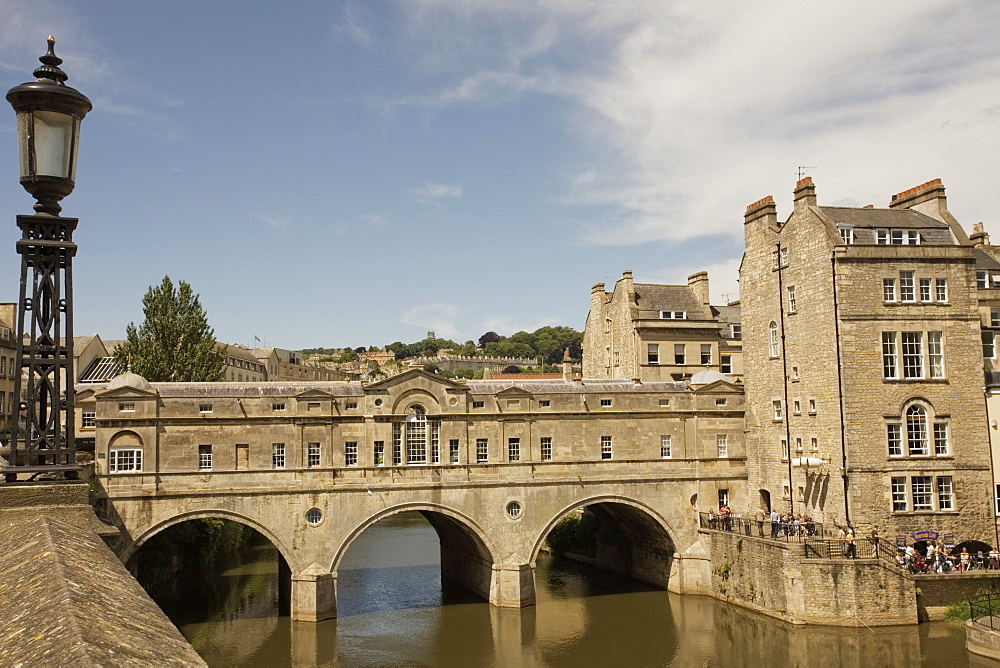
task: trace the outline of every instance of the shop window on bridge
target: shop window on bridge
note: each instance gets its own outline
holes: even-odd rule
[[[612,436],[601,436],[601,460],[611,460],[613,455],[613,451]]]
[[[520,438],[508,438],[508,461],[515,462],[520,460]]]
[[[476,459],[477,463],[484,463],[488,461],[488,439],[476,439]]]
[[[198,470],[212,470],[212,445],[198,445]]]
[[[376,466],[384,465],[384,459],[385,451],[384,441],[373,441],[373,461]]]
[[[358,449],[357,442],[345,442],[344,446],[345,448],[345,466],[356,466],[358,463]]]
[[[142,448],[130,447],[124,447],[122,448],[111,448],[109,451],[109,473],[138,472],[142,472]]]

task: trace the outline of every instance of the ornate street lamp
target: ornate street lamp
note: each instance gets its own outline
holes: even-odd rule
[[[37,80],[12,88],[6,96],[16,112],[20,165],[20,183],[36,200],[35,215],[17,215],[17,223],[23,233],[16,250],[21,256],[19,307],[16,330],[21,373],[16,374],[10,420],[10,442],[4,453],[8,462],[3,467],[6,482],[16,482],[19,474],[60,473],[67,479],[77,478],[74,437],[74,396],[72,310],[72,260],[77,248],[71,239],[78,219],[60,217],[60,201],[74,189],[80,122],[93,106],[87,97],[64,83],[68,76],[58,67],[63,62],[53,53],[55,39],[49,35],[47,53],[39,59],[43,64],[32,73]],[[21,333],[28,331],[27,341]]]

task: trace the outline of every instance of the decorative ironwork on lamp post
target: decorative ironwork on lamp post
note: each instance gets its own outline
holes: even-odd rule
[[[21,257],[19,305],[16,327],[17,349],[21,372],[15,374],[9,439],[3,471],[7,482],[17,482],[19,474],[57,473],[68,479],[77,478],[74,435],[74,389],[72,309],[72,260],[77,248],[71,237],[79,219],[60,217],[60,201],[74,189],[80,122],[93,106],[88,98],[64,83],[68,76],[58,67],[63,62],[54,53],[55,38],[48,36],[48,52],[39,58],[43,65],[32,72],[37,80],[11,88],[6,97],[16,111],[21,185],[36,199],[34,215],[17,215],[17,223],[23,233],[16,250]]]

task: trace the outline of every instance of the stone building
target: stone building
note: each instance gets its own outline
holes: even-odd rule
[[[747,409],[748,488],[759,493],[761,505],[807,513],[827,522],[879,523],[883,536],[933,530],[993,544],[992,497],[986,411],[982,397],[983,377],[976,248],[947,208],[944,188],[938,179],[898,194],[885,209],[818,206],[813,180],[805,177],[795,187],[793,212],[780,224],[771,196],[747,206],[744,222],[746,250],[740,272]]]
[[[16,316],[17,304],[3,303],[0,306],[0,430],[6,426],[13,409],[13,401],[14,379],[18,369],[16,358],[16,341],[14,337],[16,326]]]
[[[264,373],[264,380],[272,381],[285,380],[295,381],[310,380],[332,381],[345,379],[347,374],[340,370],[326,367],[317,362],[308,364],[304,362],[301,353],[279,348],[270,347],[250,349],[250,353],[256,358],[263,367]]]
[[[644,381],[682,381],[703,370],[714,369],[737,381],[743,376],[740,312],[739,301],[723,306],[710,306],[708,273],[703,271],[690,275],[687,286],[634,283],[631,271],[625,271],[609,294],[602,283],[594,285],[583,338],[583,375],[587,378],[632,378]]]
[[[91,385],[78,391],[77,406],[95,417],[77,427],[82,436],[96,438],[96,472],[106,474],[147,472],[200,474],[209,471],[372,467],[483,466],[512,462],[539,463],[629,461],[641,472],[644,461],[672,460],[702,482],[698,498],[682,500],[693,512],[716,506],[720,500],[746,507],[743,431],[743,392],[741,386],[714,378],[698,384],[654,382],[641,384],[617,379],[521,381],[514,379],[457,382],[416,368],[374,384],[357,382],[151,383],[129,371],[103,386]]]

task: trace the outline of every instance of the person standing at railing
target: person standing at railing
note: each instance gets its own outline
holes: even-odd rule
[[[877,558],[879,554],[879,526],[876,524],[874,524],[869,539],[872,545],[872,550],[873,558]]]
[[[992,570],[996,570],[1000,569],[1000,550],[999,552],[995,546],[989,553],[989,568]]]
[[[780,517],[776,510],[772,510],[770,514],[771,528],[771,538],[777,538],[779,529],[779,525]]]
[[[855,533],[852,526],[848,525],[846,533],[847,551],[846,557],[856,559],[857,555],[855,541]]]
[[[847,557],[847,533],[846,529],[842,526],[836,525],[838,529],[838,539],[840,547],[841,556],[845,558]]]
[[[970,566],[971,560],[971,555],[968,553],[967,548],[963,547],[960,556],[960,570],[964,572],[968,571]]]
[[[758,507],[754,513],[754,518],[756,522],[758,530],[759,537],[764,538],[763,527],[765,514],[762,508]]]
[[[731,510],[727,504],[723,504],[719,510],[719,515],[722,521],[722,528],[726,531],[731,531],[732,529]]]

